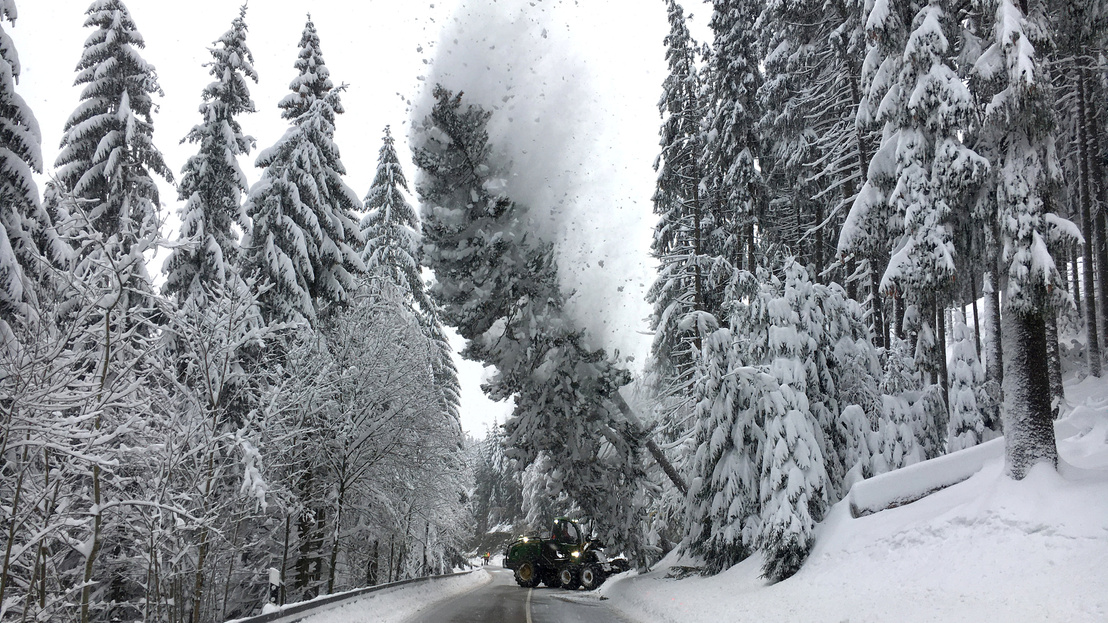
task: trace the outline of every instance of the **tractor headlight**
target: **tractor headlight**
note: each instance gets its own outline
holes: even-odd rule
[[[522,540],[523,543],[527,543],[528,542],[528,538],[527,537],[523,537]]]
[[[580,555],[580,551],[573,551],[571,555],[575,558],[578,558]]]

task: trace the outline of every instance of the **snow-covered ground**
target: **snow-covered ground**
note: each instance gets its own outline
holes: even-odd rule
[[[1067,387],[1068,413],[1056,426],[1062,463],[1057,471],[1037,466],[1024,481],[1015,482],[1003,475],[1003,456],[986,457],[980,470],[968,479],[905,506],[853,519],[847,499],[835,506],[817,531],[817,542],[808,562],[794,577],[772,586],[759,577],[761,560],[756,556],[715,577],[666,578],[671,566],[691,564],[671,557],[647,574],[614,579],[600,589],[614,607],[641,621],[673,622],[695,620],[758,621],[1005,621],[1108,621],[1108,382],[1091,378]]]

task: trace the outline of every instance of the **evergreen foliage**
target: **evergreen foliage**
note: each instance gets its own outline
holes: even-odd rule
[[[424,330],[435,346],[433,364],[435,384],[441,391],[444,412],[457,421],[460,401],[460,389],[453,357],[453,351],[439,318],[438,312],[426,291],[421,274],[420,256],[422,238],[417,214],[406,198],[408,184],[396,154],[394,142],[390,129],[386,126],[374,180],[365,199],[366,216],[361,220],[361,233],[365,241],[362,257],[368,275],[394,284],[407,294],[419,313]]]
[[[202,122],[191,129],[184,140],[200,145],[198,153],[190,158],[183,169],[178,194],[181,201],[181,241],[191,243],[174,249],[166,264],[165,294],[182,298],[200,296],[204,285],[226,282],[230,266],[238,263],[240,251],[234,225],[244,232],[249,231],[249,221],[242,206],[241,193],[247,189],[246,176],[238,165],[237,156],[248,154],[255,140],[244,134],[235,116],[255,111],[247,80],[257,82],[258,76],[253,67],[253,56],[246,44],[247,27],[245,21],[246,5],[243,5],[231,28],[218,39],[210,50],[213,60],[207,64],[214,81],[204,88],[200,110]]]
[[[76,86],[82,87],[80,104],[66,122],[56,165],[56,178],[73,200],[73,210],[81,212],[77,227],[88,227],[100,237],[87,239],[93,246],[76,249],[77,274],[96,270],[90,267],[88,254],[103,251],[129,268],[120,275],[124,280],[117,307],[124,308],[148,306],[151,291],[143,253],[153,248],[160,230],[159,195],[153,174],[172,182],[172,176],[153,140],[154,94],[162,95],[154,67],[148,64],[138,52],[146,46],[122,0],[95,0],[86,12],[85,27],[95,29],[87,39],[77,69]]]
[[[263,310],[269,320],[314,323],[319,315],[348,302],[356,286],[355,276],[365,270],[359,254],[363,244],[355,216],[362,204],[341,178],[346,173],[334,137],[336,115],[343,112],[340,97],[341,87],[334,88],[323,60],[315,27],[310,18],[305,25],[295,66],[299,73],[290,84],[291,93],[279,102],[283,118],[290,120],[290,127],[275,145],[261,152],[255,164],[264,170],[261,180],[250,189],[244,211],[252,220],[252,229],[244,245],[244,264],[260,283],[272,286],[262,296]]]

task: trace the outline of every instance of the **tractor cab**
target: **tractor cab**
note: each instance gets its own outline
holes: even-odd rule
[[[570,545],[579,546],[584,544],[586,540],[578,522],[572,519],[564,517],[559,517],[554,520],[552,531],[552,540],[560,545]]]

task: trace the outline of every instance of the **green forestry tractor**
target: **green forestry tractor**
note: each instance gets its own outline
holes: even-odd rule
[[[505,552],[505,566],[514,571],[515,579],[519,586],[529,588],[536,586],[541,582],[550,587],[561,587],[572,591],[580,587],[590,590],[597,588],[611,575],[629,570],[629,562],[623,558],[608,560],[603,551],[604,546],[599,540],[586,538],[577,521],[562,517],[554,520],[551,538],[524,536],[509,544]]]

